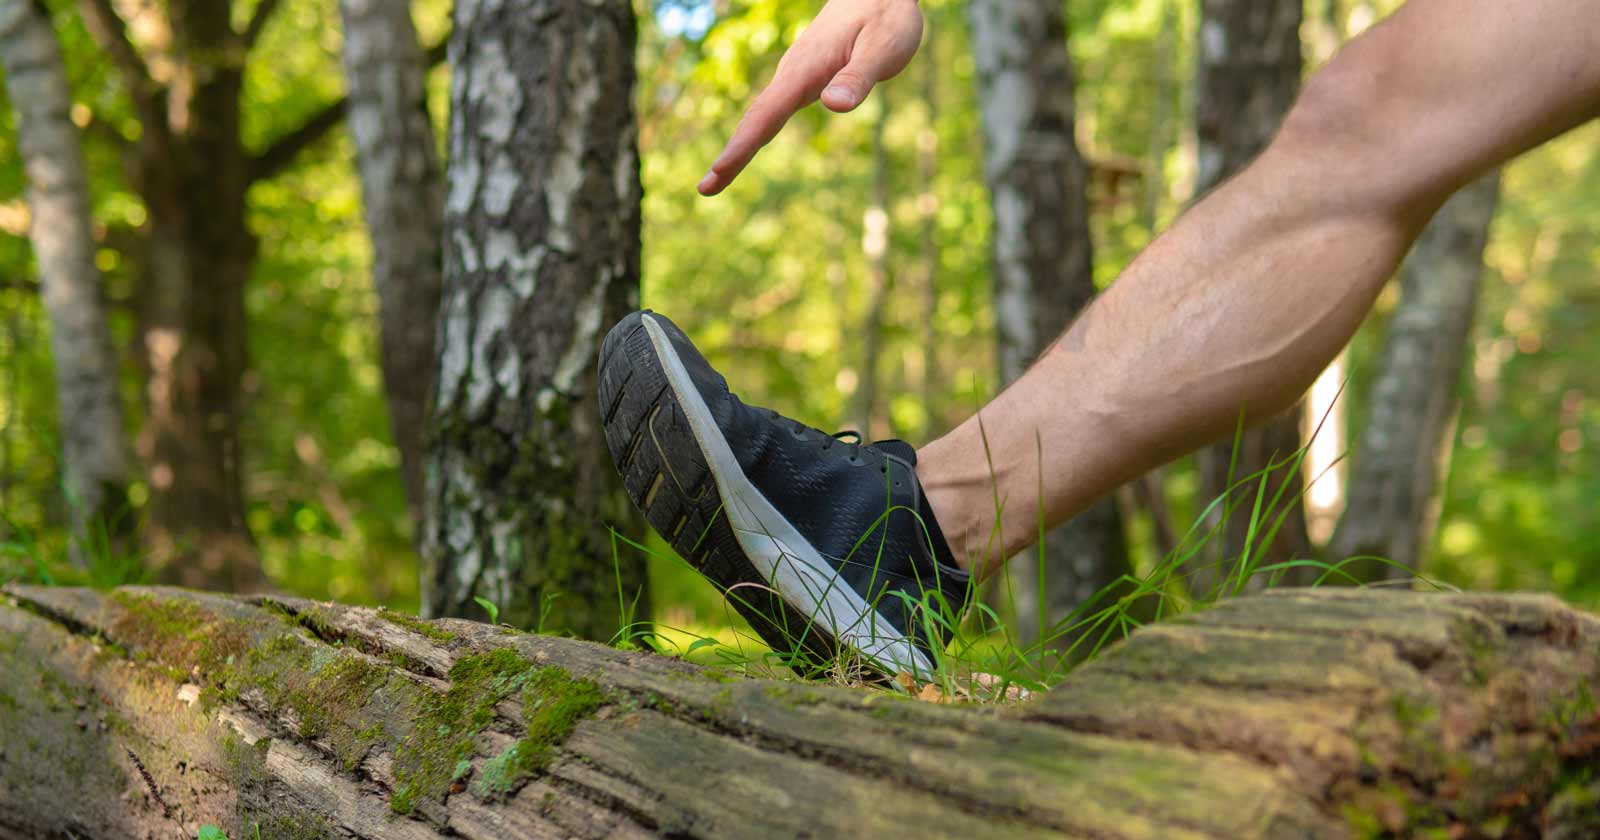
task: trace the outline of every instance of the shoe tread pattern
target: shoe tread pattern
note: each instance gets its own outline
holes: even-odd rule
[[[629,495],[650,524],[685,560],[716,584],[768,645],[784,656],[799,654],[813,665],[829,662],[836,646],[825,631],[777,595],[749,562],[722,510],[715,480],[651,342],[639,313],[634,313],[610,332],[602,347],[598,388],[606,441]]]

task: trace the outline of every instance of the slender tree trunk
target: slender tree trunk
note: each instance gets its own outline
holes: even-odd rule
[[[929,440],[946,430],[942,421],[941,362],[937,327],[940,285],[940,246],[937,229],[939,205],[938,184],[940,102],[939,77],[944,68],[938,63],[938,48],[932,15],[924,28],[924,42],[921,52],[921,95],[927,111],[927,122],[919,131],[917,137],[917,169],[920,191],[918,199],[922,303],[920,336],[922,356],[920,390],[924,413],[922,437]]]
[[[1074,76],[1067,48],[1067,28],[1062,6],[1050,0],[975,0],[970,7],[985,144],[984,171],[993,202],[996,324],[1001,378],[1006,384],[1019,377],[1095,294],[1087,199],[1088,171],[1074,137]],[[1121,514],[1114,499],[1104,500],[1047,535],[1040,550],[1046,569],[1045,590],[1040,592],[1038,569],[1032,551],[1010,563],[1002,600],[1014,600],[1022,638],[1032,640],[1130,569]],[[1012,505],[1031,505],[1028,499],[1012,499]]]
[[[69,119],[72,101],[61,52],[44,6],[34,0],[0,0],[0,62],[4,67],[7,93],[16,111],[19,149],[29,186],[30,238],[39,268],[42,296],[50,324],[62,443],[63,471],[78,559],[101,527],[122,532],[129,523],[126,501],[129,463],[124,413],[119,391],[119,367],[108,325],[90,220],[87,174],[77,127]]]
[[[618,627],[618,597],[631,602],[644,584],[643,556],[613,543],[607,526],[629,531],[637,521],[604,445],[595,393],[596,354],[605,331],[636,305],[639,279],[641,197],[633,106],[635,19],[626,0],[484,0],[458,4],[449,52],[454,70],[445,228],[445,281],[425,532],[424,605],[432,615],[482,615],[473,597],[487,598],[513,624],[560,627],[591,638],[607,639]]]
[[[1301,0],[1202,0],[1195,104],[1199,151],[1199,196],[1246,167],[1268,144],[1298,93],[1302,72],[1300,29],[1303,12]],[[1234,492],[1231,499],[1239,508],[1218,534],[1216,551],[1190,577],[1191,591],[1208,592],[1247,549],[1264,564],[1312,555],[1299,493],[1304,482],[1298,471],[1280,467],[1271,473],[1263,506],[1285,482],[1289,486],[1275,515],[1284,513],[1283,524],[1268,551],[1246,545],[1258,480]],[[1201,451],[1197,456],[1201,474],[1201,504],[1207,504],[1228,492],[1231,460],[1233,482],[1267,469],[1274,462],[1290,458],[1301,446],[1299,410],[1292,410],[1242,434],[1235,453],[1235,441],[1226,440]]]
[[[1437,518],[1437,494],[1447,467],[1458,408],[1460,380],[1480,288],[1484,251],[1499,195],[1500,178],[1495,173],[1468,187],[1447,202],[1422,235],[1400,271],[1401,300],[1392,317],[1369,398],[1370,413],[1354,453],[1347,506],[1327,550],[1331,561],[1366,555],[1386,559],[1402,568],[1376,562],[1356,563],[1346,569],[1361,580],[1393,578],[1420,567]]]
[[[426,103],[427,62],[406,4],[389,0],[340,0],[345,33],[344,60],[349,89],[349,126],[357,148],[368,231],[373,245],[373,279],[379,300],[383,371],[393,437],[399,450],[412,521],[419,524],[424,493],[425,420],[432,395],[436,362],[434,334],[440,300],[443,184],[434,133]]]
[[[872,196],[863,218],[862,246],[869,268],[868,306],[860,332],[863,338],[861,345],[860,383],[855,395],[857,424],[862,434],[872,438],[882,426],[882,363],[886,309],[894,280],[888,263],[891,244],[891,222],[889,211],[891,192],[891,164],[884,136],[890,113],[890,98],[887,88],[877,90],[879,112],[873,131],[873,179]]]

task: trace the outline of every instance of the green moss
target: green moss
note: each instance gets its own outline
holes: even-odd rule
[[[384,659],[373,659],[354,650],[314,643],[304,633],[308,629],[325,639],[338,637],[323,617],[308,613],[256,619],[214,614],[205,603],[187,598],[120,592],[111,596],[119,610],[112,623],[113,636],[186,678],[192,668],[202,669],[207,703],[233,702],[244,696],[255,698],[270,710],[298,721],[298,737],[327,742],[346,770],[354,770],[374,746],[383,745],[393,752],[395,787],[391,809],[408,814],[420,803],[443,797],[452,784],[471,775],[482,732],[495,720],[495,705],[514,696],[522,700],[526,731],[513,747],[483,763],[476,793],[491,798],[505,795],[542,767],[575,726],[605,703],[605,695],[592,681],[575,679],[558,668],[539,668],[513,650],[501,649],[460,658],[449,673],[450,688],[442,694],[391,672]],[[260,750],[234,743],[228,752],[237,777],[243,782],[259,775]],[[387,620],[440,641],[455,637],[423,621],[399,614],[384,613]],[[318,837],[324,826],[299,826],[306,829]],[[418,671],[420,664],[406,660],[404,667]]]
[[[251,832],[245,836],[245,840],[252,840],[256,837],[286,840],[329,840],[343,836],[326,818],[307,814],[298,814],[289,816],[274,814],[255,819],[253,815],[247,817],[244,821]]]
[[[122,643],[141,650],[182,678],[195,668],[207,673],[225,668],[232,658],[250,648],[252,634],[247,622],[214,614],[195,601],[179,596],[156,597],[142,593],[119,591],[110,595],[110,601],[121,608],[110,624],[111,634]]]
[[[534,664],[510,650],[500,649],[489,653],[464,657],[450,671],[451,688],[444,694],[433,697],[419,711],[412,732],[397,745],[395,769],[396,788],[390,807],[400,813],[411,813],[420,798],[435,798],[443,795],[455,778],[455,769],[461,761],[470,759],[476,753],[476,738],[494,719],[494,705],[512,696],[526,685]]]
[[[566,739],[580,722],[593,714],[607,701],[604,692],[594,682],[573,678],[559,668],[542,668],[535,672],[524,688],[522,700],[526,727],[526,735],[515,744],[485,763],[475,791],[481,797],[490,799],[502,797],[512,792],[526,779],[547,765],[556,747]]]
[[[431,622],[404,613],[387,610],[380,610],[378,614],[383,620],[438,642],[448,642],[457,638],[458,634],[444,630],[436,626]]]
[[[691,673],[693,677],[722,684],[737,682],[740,678],[726,669],[717,667],[707,667]]]

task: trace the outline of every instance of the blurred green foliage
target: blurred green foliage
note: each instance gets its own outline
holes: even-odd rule
[[[805,110],[725,195],[708,201],[692,190],[749,102],[816,8],[814,0],[667,0],[641,5],[638,98],[645,195],[644,303],[679,320],[745,398],[831,429],[851,423],[869,301],[862,223],[872,202],[874,125],[886,105],[890,294],[879,373],[886,405],[867,433],[927,441],[982,404],[995,388],[987,207],[964,5],[953,0],[923,0],[930,33],[921,59],[851,116]],[[1430,576],[1465,586],[1549,589],[1590,606],[1600,606],[1600,286],[1594,282],[1600,251],[1600,128],[1590,126],[1512,165],[1488,254],[1488,271]],[[286,589],[312,596],[416,608],[416,562],[380,386],[368,251],[350,142],[340,133],[249,197],[262,255],[249,294],[251,371],[245,384],[248,517],[270,574]],[[1189,0],[1077,0],[1069,5],[1079,84],[1079,139],[1093,162],[1097,277],[1108,284],[1189,199],[1194,171],[1188,109],[1196,10]],[[35,291],[10,105],[0,102],[0,511],[0,543],[56,558],[65,539],[47,330]],[[131,341],[132,279],[119,249],[144,219],[102,126],[131,127],[126,99],[68,3],[52,2],[86,130],[94,206],[118,341]],[[334,0],[285,0],[247,74],[244,136],[257,146],[335,98],[342,90],[338,17]],[[730,619],[710,588],[665,557],[652,570],[657,613],[667,624],[720,625]],[[1338,29],[1369,7],[1337,0],[1311,0],[1305,33],[1312,64],[1338,41]],[[1364,392],[1391,294],[1353,346],[1348,406],[1358,432]],[[1167,473],[1179,529],[1198,509],[1192,473],[1180,464]],[[434,44],[448,30],[448,0],[427,0],[413,5],[424,42]],[[26,550],[0,551],[0,578],[38,575]],[[1153,562],[1147,519],[1133,520],[1137,557]],[[432,77],[431,101],[442,125],[448,70]],[[139,378],[129,363],[126,394],[134,424],[139,420]]]

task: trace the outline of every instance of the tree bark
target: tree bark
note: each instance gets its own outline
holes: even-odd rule
[[[100,538],[127,532],[131,523],[126,494],[130,466],[124,412],[119,390],[119,366],[108,323],[91,224],[87,175],[78,129],[71,120],[72,99],[62,55],[45,8],[34,0],[0,0],[0,63],[4,66],[6,89],[16,113],[19,151],[28,182],[29,236],[37,260],[44,306],[50,323],[62,442],[62,470],[74,537],[73,556],[80,561]]]
[[[1499,195],[1499,175],[1493,174],[1466,188],[1446,203],[1421,236],[1400,272],[1401,298],[1390,323],[1369,400],[1371,411],[1354,453],[1347,506],[1327,550],[1330,560],[1376,556],[1399,566],[1367,560],[1344,568],[1361,581],[1397,577],[1419,567],[1437,519],[1436,497],[1447,465],[1459,402],[1459,386],[1480,287],[1484,251]]]
[[[1040,0],[976,0],[969,6],[984,139],[984,175],[992,198],[996,322],[1001,380],[1007,384],[1019,377],[1095,295],[1087,194],[1088,168],[1077,147],[1074,132],[1074,75],[1067,49],[1067,28],[1062,4]],[[1025,556],[1009,564],[1001,600],[1013,601],[1022,638],[1033,642],[1095,594],[1131,571],[1121,515],[1114,498],[1107,498],[1045,536],[1039,550],[1046,570],[1044,591],[1040,591],[1037,563]]]
[[[442,266],[443,183],[434,133],[426,102],[427,62],[406,4],[382,0],[340,0],[345,38],[343,55],[349,90],[348,121],[357,150],[367,225],[373,248],[373,279],[380,305],[380,328],[385,388],[393,434],[400,456],[412,521],[420,526],[424,494],[425,424],[433,389],[436,362],[434,333],[439,308]]]
[[[426,515],[424,603],[432,615],[483,615],[473,597],[488,598],[506,620],[523,626],[560,627],[591,638],[607,638],[619,628],[619,599],[632,602],[644,583],[644,557],[612,542],[607,525],[629,532],[637,521],[604,445],[596,399],[595,357],[605,330],[636,306],[639,280],[641,196],[633,105],[635,24],[631,5],[623,0],[482,0],[457,4],[450,53],[454,70],[445,228],[445,284],[439,335],[440,355]]]
[[[1303,13],[1301,0],[1202,0],[1195,101],[1199,156],[1198,197],[1246,167],[1267,146],[1298,93],[1302,72],[1300,29]],[[1209,592],[1226,576],[1232,565],[1250,549],[1252,563],[1268,564],[1312,556],[1300,494],[1304,482],[1297,469],[1279,467],[1270,471],[1263,507],[1281,487],[1288,486],[1278,513],[1284,521],[1271,546],[1247,546],[1251,509],[1258,492],[1259,481],[1250,481],[1230,494],[1230,502],[1240,508],[1222,524],[1220,515],[1212,517],[1219,529],[1215,551],[1190,572],[1190,591]],[[1302,447],[1298,410],[1292,410],[1244,432],[1237,443],[1230,439],[1204,449],[1196,456],[1201,475],[1201,505],[1230,493],[1230,462],[1232,483],[1267,470],[1276,462],[1288,460]]]
[[[239,135],[243,66],[218,46],[237,42],[227,4],[187,2],[175,5],[170,16],[174,83],[165,93],[165,125],[143,125],[140,172],[149,221],[149,270],[141,295],[145,308],[142,328],[149,376],[144,441],[151,491],[146,530],[154,556],[166,562],[161,578],[183,584],[249,591],[264,585],[255,544],[246,524],[240,444],[241,382],[247,367],[247,336],[244,294],[258,246],[246,223],[246,194],[251,178],[249,161]]]
[[[234,837],[532,837],[1060,836],[1106,838],[1332,838],[1366,836],[1465,836],[1494,825],[1500,837],[1589,838],[1597,829],[1595,769],[1600,768],[1600,620],[1545,596],[1432,594],[1349,590],[1279,590],[1143,630],[1039,697],[1010,707],[954,707],[907,701],[881,690],[740,678],[677,660],[453,620],[424,622],[384,610],[151,589],[113,592],[12,587],[0,605],[0,714],[0,837],[194,837],[200,824],[217,824]]]
[[[261,3],[246,33],[233,29],[230,3],[177,0],[143,16],[141,29],[160,45],[142,53],[110,0],[79,0],[85,26],[117,70],[140,125],[136,140],[129,140],[128,177],[148,213],[139,253],[129,255],[139,271],[139,326],[147,405],[137,450],[146,463],[150,493],[144,524],[147,554],[161,566],[160,577],[189,585],[248,590],[265,585],[254,543],[246,524],[240,447],[241,381],[247,369],[244,291],[256,256],[256,241],[246,224],[246,193],[252,180],[267,174],[241,143],[240,99],[247,47],[276,3]],[[286,147],[272,150],[281,164]],[[151,66],[161,67],[160,80],[152,75]]]

